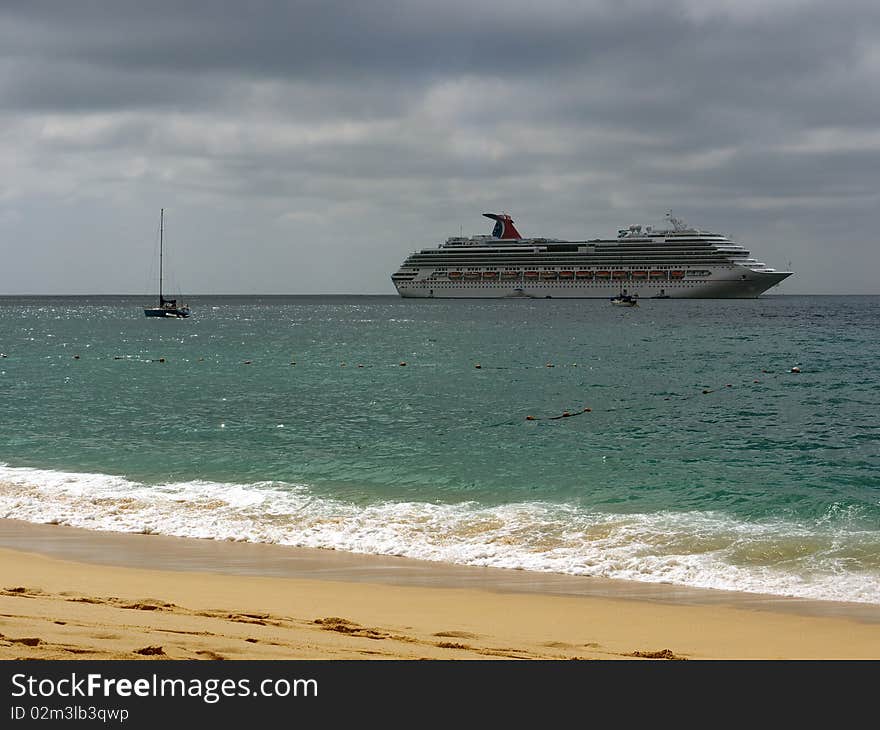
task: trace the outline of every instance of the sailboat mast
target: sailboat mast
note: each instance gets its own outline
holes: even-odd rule
[[[160,256],[159,279],[160,306],[162,306],[163,300],[163,240],[164,218],[164,208],[160,208]]]

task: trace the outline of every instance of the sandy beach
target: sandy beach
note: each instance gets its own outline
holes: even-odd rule
[[[490,569],[468,568],[406,560],[285,547],[95,532],[0,519],[0,658],[179,659],[576,659],[880,659],[880,606],[785,599],[756,595]]]

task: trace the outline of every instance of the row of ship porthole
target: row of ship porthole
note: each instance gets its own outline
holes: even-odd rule
[[[570,272],[537,272],[526,274],[506,272],[499,275],[495,272],[451,272],[447,274],[435,273],[434,276],[439,278],[445,276],[452,281],[465,280],[473,280],[496,281],[500,280],[513,281],[524,279],[531,281],[550,281],[561,279],[584,281],[595,279],[607,281],[614,280],[664,281],[670,279],[683,279],[686,275],[690,277],[706,277],[712,274],[708,271],[673,271],[668,274],[664,272],[654,272],[642,274],[635,272],[631,274],[627,272],[599,273],[595,275],[591,272],[578,272],[576,275]]]
[[[454,282],[431,280],[418,280],[420,281],[398,282],[404,285],[417,285],[421,287],[450,287],[457,288],[480,284],[481,288],[489,287],[506,288],[511,286],[514,282],[481,281],[473,280]],[[578,288],[585,287],[601,288],[610,282],[564,282],[548,280],[534,283],[543,286],[566,287]],[[658,281],[654,282],[649,281],[640,283],[647,286],[698,286],[705,282],[699,281],[675,281],[671,283]]]

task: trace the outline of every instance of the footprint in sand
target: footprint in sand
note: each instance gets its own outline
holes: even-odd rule
[[[384,639],[388,638],[388,634],[374,629],[363,627],[356,623],[340,617],[328,617],[316,619],[313,622],[325,630],[373,639]]]
[[[440,638],[453,638],[474,639],[479,638],[478,635],[464,631],[454,631],[445,631],[434,633],[433,636]]]
[[[666,648],[658,651],[636,651],[623,655],[632,657],[654,659],[679,660],[686,660],[686,657],[680,656],[673,653],[670,649]]]
[[[435,645],[439,648],[447,649],[468,650],[473,650],[473,647],[465,644],[454,642],[439,642]]]
[[[201,657],[201,658],[211,660],[224,660],[227,658],[217,653],[210,650],[202,650],[195,653]]]
[[[161,655],[166,655],[162,646],[147,646],[142,648],[134,650],[135,654],[146,656]]]

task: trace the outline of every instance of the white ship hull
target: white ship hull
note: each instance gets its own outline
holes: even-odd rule
[[[543,281],[444,281],[427,276],[407,281],[394,281],[399,296],[407,298],[591,298],[610,299],[624,290],[641,298],[756,298],[791,274],[784,272],[760,272],[746,271],[733,277],[720,275],[702,280],[662,281],[577,281],[565,280]]]

